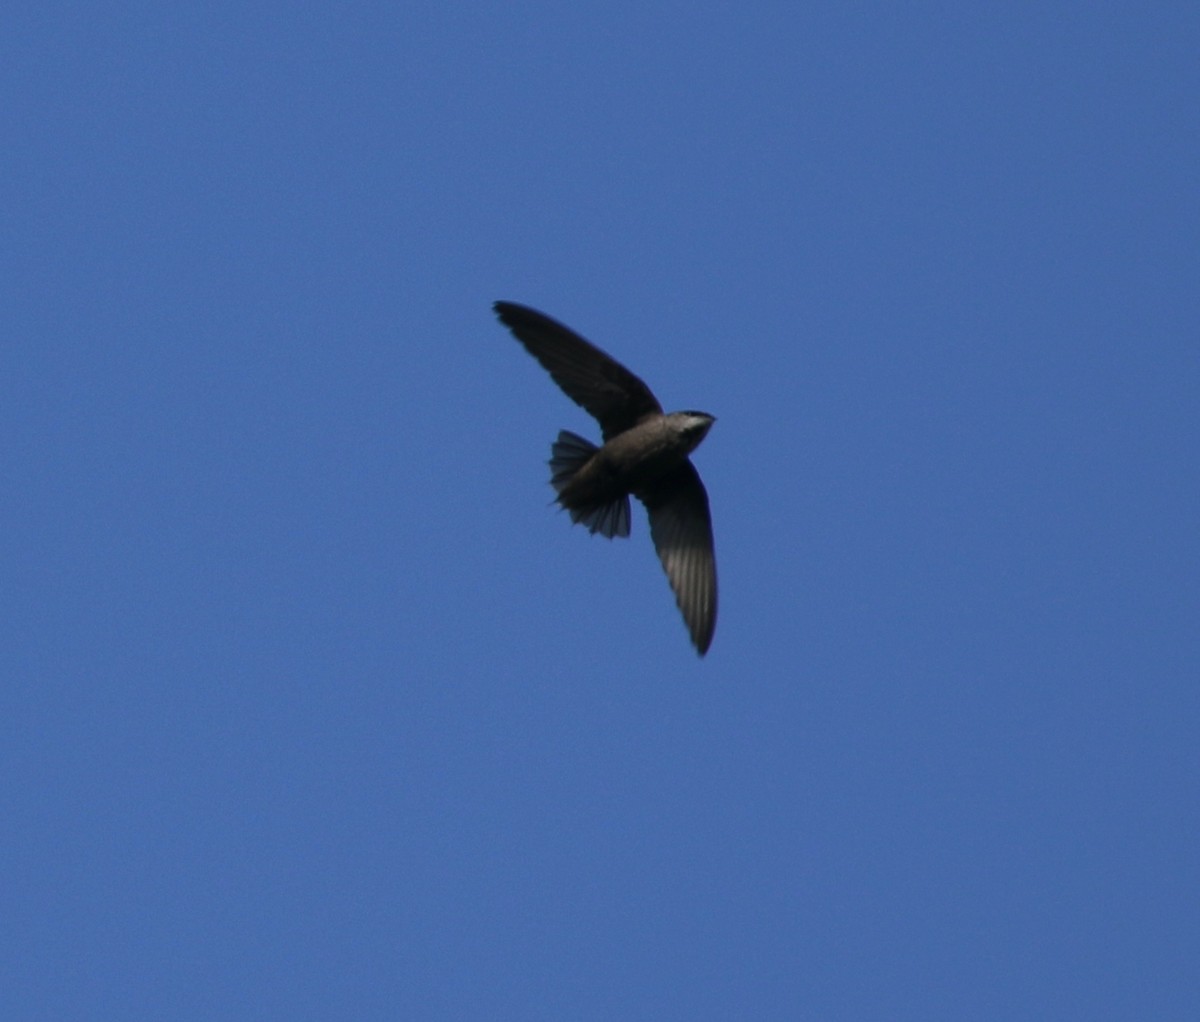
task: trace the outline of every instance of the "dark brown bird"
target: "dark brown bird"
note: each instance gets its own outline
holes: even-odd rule
[[[700,411],[681,411],[667,414],[646,384],[614,359],[566,327],[532,308],[500,300],[493,305],[499,319],[550,374],[563,391],[599,421],[605,443],[600,447],[564,429],[552,445],[551,478],[560,505],[594,534],[629,536],[631,493],[647,507],[652,538],[697,651],[703,657],[711,644],[717,614],[717,588],[713,538],[707,493],[688,456],[706,436],[716,418]]]

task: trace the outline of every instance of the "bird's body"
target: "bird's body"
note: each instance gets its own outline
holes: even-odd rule
[[[666,414],[648,387],[615,360],[559,323],[530,308],[507,302],[497,302],[494,309],[501,320],[551,375],[566,394],[596,417],[602,428],[605,442],[600,446],[564,430],[552,446],[551,469],[558,502],[591,531],[610,537],[630,535],[629,495],[636,496],[648,509],[653,539],[698,652],[707,652],[716,621],[716,571],[707,494],[688,456],[704,438],[715,419],[704,412],[685,411]]]
[[[639,493],[685,462],[689,453],[700,441],[713,419],[702,420],[694,413],[674,413],[674,416],[655,416],[614,437],[592,453],[569,478],[558,492],[558,502],[569,510],[585,510]],[[683,432],[688,425],[679,420],[684,416],[692,416],[703,431]]]

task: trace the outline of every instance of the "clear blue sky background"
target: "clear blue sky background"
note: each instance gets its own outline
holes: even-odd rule
[[[1200,9],[1194,4],[639,3],[37,3],[8,11],[0,37],[2,262],[0,770],[0,1015],[7,1019],[1200,1019],[1200,458]],[[667,407],[705,408],[719,420],[695,458],[712,498],[722,590],[720,622],[707,659],[692,652],[638,509],[631,540],[595,539],[549,507],[548,444],[559,428],[597,432],[492,317],[496,297],[529,303],[569,323],[647,378]]]

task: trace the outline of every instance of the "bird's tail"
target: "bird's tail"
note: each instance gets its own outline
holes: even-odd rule
[[[565,487],[584,464],[588,461],[598,448],[587,440],[571,432],[562,430],[552,445],[552,455],[549,463],[552,472],[551,482],[557,493],[561,493]]]
[[[573,478],[599,449],[587,440],[564,429],[552,445],[552,455],[549,463],[551,470],[551,482],[558,496],[558,502],[569,511],[573,522],[585,524],[591,533],[599,533],[608,538],[629,536],[631,515],[628,495],[623,495],[611,501],[596,503],[579,494],[564,493]]]

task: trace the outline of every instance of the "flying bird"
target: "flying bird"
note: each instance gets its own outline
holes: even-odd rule
[[[576,523],[582,522],[592,534],[627,537],[630,532],[630,494],[638,498],[647,508],[652,538],[696,650],[703,656],[710,646],[716,623],[717,587],[713,538],[707,493],[688,456],[705,437],[716,418],[701,411],[666,412],[647,385],[628,369],[570,329],[530,307],[498,300],[493,310],[532,356],[546,369],[565,394],[599,421],[604,441],[600,447],[569,431],[561,430],[551,448],[551,481],[560,504]]]

